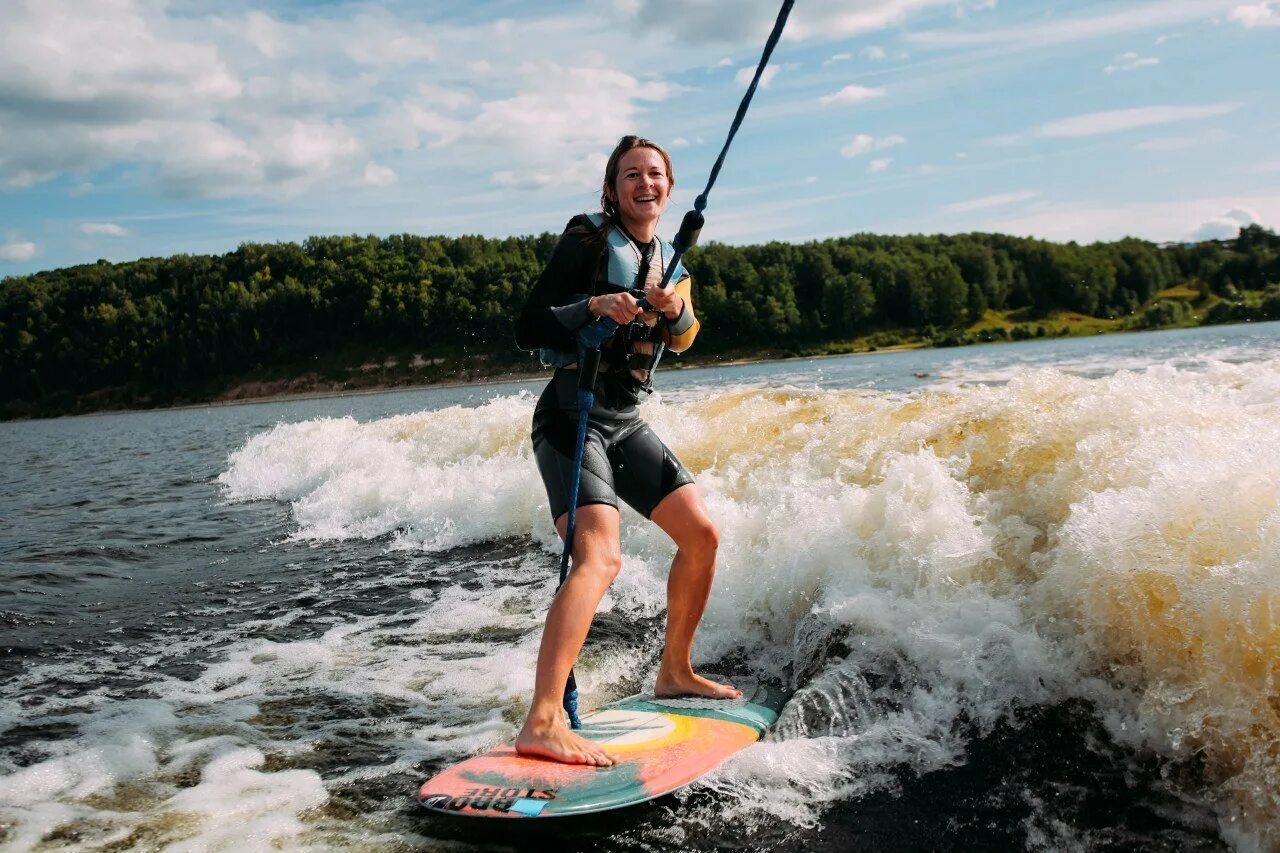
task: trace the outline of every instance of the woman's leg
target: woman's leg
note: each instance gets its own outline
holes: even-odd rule
[[[562,706],[565,683],[584,642],[597,607],[621,567],[618,509],[604,503],[578,507],[573,548],[573,565],[565,582],[556,595],[547,616],[538,656],[533,704],[515,745],[517,752],[569,763],[607,766],[614,763],[614,757],[598,745],[574,733],[567,724]],[[565,513],[556,520],[556,528],[563,540],[567,518]]]
[[[710,519],[700,493],[695,484],[686,484],[669,493],[650,514],[651,519],[675,541],[678,549],[671,567],[667,586],[668,609],[666,641],[655,688],[656,696],[690,695],[728,699],[741,697],[742,693],[731,686],[717,683],[694,673],[690,659],[693,639],[710,594],[718,543],[718,531]]]

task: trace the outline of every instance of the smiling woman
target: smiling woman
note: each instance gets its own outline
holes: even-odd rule
[[[560,706],[567,681],[601,599],[621,568],[619,499],[656,523],[678,546],[669,577],[666,643],[654,691],[657,696],[694,695],[716,699],[741,697],[740,691],[695,675],[690,661],[693,637],[707,603],[714,571],[718,535],[691,475],[638,414],[639,391],[647,389],[658,343],[680,352],[691,344],[699,329],[691,303],[690,278],[678,268],[669,287],[659,286],[675,249],[655,236],[674,181],[669,155],[655,142],[625,135],[608,158],[602,188],[602,213],[574,217],[533,289],[517,324],[517,340],[522,348],[543,350],[545,360],[559,366],[536,406],[532,434],[534,450],[558,534],[568,536],[570,508],[575,507],[576,523],[572,537],[573,566],[549,610],[538,658],[533,704],[515,746],[518,752],[570,763],[608,766],[615,756],[569,730]],[[607,317],[619,327],[604,346],[582,453],[580,491],[569,485],[577,480],[577,437],[580,336]],[[632,294],[643,288],[644,304]]]

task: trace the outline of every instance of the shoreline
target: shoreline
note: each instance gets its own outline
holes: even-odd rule
[[[4,418],[0,423],[49,420],[61,418],[132,414],[174,410],[190,410],[238,405],[253,405],[368,395],[537,381],[551,375],[548,368],[526,371],[508,370],[467,378],[445,378],[435,381],[377,383],[348,388],[304,390],[280,390],[261,394],[245,393],[246,389],[280,383],[297,383],[299,378],[268,380],[245,380],[231,386],[214,398],[199,402],[184,402],[166,405],[109,407],[88,411]],[[961,347],[932,344],[918,340],[865,349],[851,348],[847,351],[778,355],[731,355],[724,357],[695,358],[677,365],[668,364],[664,371],[680,371],[779,362],[884,354],[926,349],[956,349]],[[1179,325],[1152,329],[1080,330],[1024,339],[1000,339],[964,344],[960,346],[985,346],[993,344],[1014,344],[1041,340],[1205,328],[1201,325]]]
[[[247,380],[229,388],[220,396],[210,400],[143,407],[103,408],[91,411],[1,419],[0,424],[84,417],[139,414],[166,411],[185,411],[243,405],[260,405],[285,402],[419,391],[466,387],[481,387],[500,384],[537,381],[551,376],[550,368],[529,371],[509,371],[471,379],[451,379],[403,384],[377,384],[344,389],[281,391],[258,395],[232,396],[245,387],[268,384],[262,380]],[[942,348],[915,342],[858,351],[777,356],[739,356],[723,359],[711,358],[678,365],[668,365],[663,371],[681,371],[789,361],[837,358]]]

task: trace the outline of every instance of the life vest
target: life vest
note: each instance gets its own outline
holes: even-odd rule
[[[642,251],[619,226],[605,228],[606,218],[602,212],[594,212],[585,216],[605,236],[606,248],[595,284],[595,292],[613,292],[618,289],[632,291],[643,289],[644,283],[640,278],[645,266]],[[637,321],[619,329],[601,349],[604,362],[610,369],[628,373],[639,387],[647,387],[649,368],[657,363],[654,356],[635,352],[636,344],[651,343],[655,355],[660,357],[665,319],[659,314],[652,324]],[[649,272],[656,269],[659,280],[675,251],[671,244],[659,237],[648,265]],[[540,360],[549,366],[567,366],[577,362],[579,354],[544,348],[540,352]],[[670,281],[675,283],[688,274],[678,261]]]

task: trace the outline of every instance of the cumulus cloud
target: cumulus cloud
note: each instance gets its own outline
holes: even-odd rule
[[[1116,60],[1104,67],[1104,71],[1109,74],[1119,72],[1125,72],[1137,70],[1141,68],[1154,66],[1159,64],[1159,59],[1154,57],[1143,57],[1135,52],[1127,52],[1118,56]]]
[[[833,104],[845,105],[859,103],[885,96],[885,90],[881,88],[867,87],[851,84],[832,94],[820,97],[819,101],[824,105]]]
[[[1239,5],[1232,9],[1229,16],[1231,20],[1238,22],[1246,27],[1269,26],[1280,26],[1280,10],[1274,8],[1273,0],[1263,0],[1265,1],[1254,4]]]
[[[420,99],[423,103],[441,106],[450,110],[456,110],[474,102],[476,97],[469,92],[451,89],[429,82],[421,82],[416,88]]]
[[[1235,207],[1224,212],[1201,223],[1192,233],[1190,239],[1194,241],[1199,241],[1217,239],[1228,239],[1236,237],[1241,228],[1254,224],[1261,224],[1258,215],[1252,210],[1242,207]]]
[[[607,161],[607,155],[593,153],[554,167],[533,166],[516,170],[500,170],[491,176],[492,183],[502,188],[531,191],[565,185],[577,188],[591,187],[597,189]]]
[[[37,253],[37,247],[35,243],[26,241],[15,241],[0,245],[0,261],[11,262],[25,262],[34,258]]]
[[[1239,103],[1179,106],[1173,105],[1161,105],[1090,113],[1046,123],[1035,129],[1034,134],[1041,137],[1083,137],[1123,131],[1169,123],[1204,119],[1224,115],[1241,108]]]
[[[877,46],[869,46],[864,48],[860,51],[860,55],[865,58],[872,61],[881,61],[887,58],[888,55],[884,48]]]
[[[0,186],[27,187],[64,174],[121,166],[177,196],[291,195],[319,187],[384,187],[398,179],[383,162],[383,155],[425,147],[438,151],[463,143],[513,164],[503,171],[522,172],[551,155],[581,160],[637,127],[646,104],[667,99],[681,89],[651,76],[640,79],[607,66],[607,47],[572,66],[553,60],[518,62],[510,57],[564,56],[563,45],[582,41],[581,24],[562,17],[471,24],[423,23],[372,7],[338,5],[304,17],[278,18],[265,11],[228,11],[200,17],[155,0],[111,0],[87,5],[70,0],[18,4],[0,28]],[[458,147],[432,167],[456,168],[464,156]],[[439,73],[445,68],[473,69],[468,79]]]
[[[95,235],[114,237],[122,237],[127,236],[131,233],[127,229],[115,223],[103,222],[87,222],[80,225],[80,231],[87,235]]]
[[[893,161],[893,158],[879,158],[871,161],[868,166],[868,172],[873,173],[881,173],[887,171]]]
[[[734,80],[740,86],[744,87],[748,85],[754,77],[757,67],[756,65],[744,67],[739,69],[735,74]],[[761,75],[759,86],[761,88],[767,88],[780,70],[779,66],[771,64],[765,68]]]
[[[484,102],[476,115],[465,123],[460,138],[478,142],[502,142],[534,153],[614,144],[623,133],[635,128],[640,102],[660,102],[670,97],[679,90],[670,84],[654,80],[643,81],[617,70],[595,67],[572,67],[549,62],[527,63],[521,70],[522,89],[513,96]]]
[[[826,66],[837,63],[852,60],[852,54],[847,52],[842,52],[834,54],[823,61],[823,66]]]
[[[126,161],[171,193],[186,196],[295,191],[313,181],[342,172],[358,176],[355,158],[362,146],[355,132],[325,112],[357,91],[358,84],[300,71],[274,74],[260,63],[298,51],[299,30],[256,11],[232,22],[217,18],[200,21],[170,15],[165,4],[127,0],[90,4],[51,0],[17,6],[0,31],[0,127],[0,182],[25,187],[73,170],[93,170]],[[369,24],[353,22],[348,47],[369,34]]]
[[[842,156],[849,158],[856,157],[866,153],[882,150],[902,144],[907,141],[905,137],[898,135],[892,135],[878,138],[868,134],[857,134],[841,150]]]
[[[364,183],[375,187],[386,187],[395,184],[398,180],[398,176],[393,169],[370,161],[366,166],[364,172]]]

